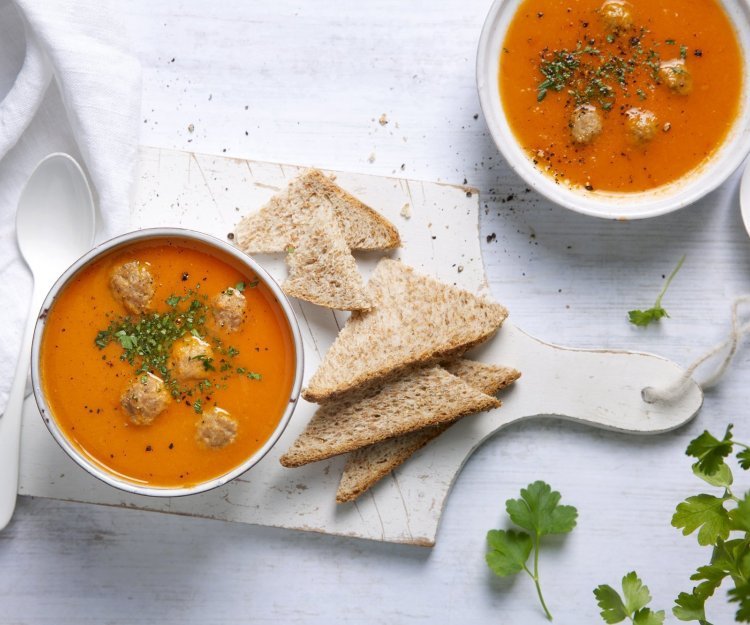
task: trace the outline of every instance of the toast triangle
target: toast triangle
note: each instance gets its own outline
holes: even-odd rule
[[[372,307],[372,303],[366,292],[362,276],[338,226],[331,208],[321,206],[309,220],[304,233],[299,239],[296,248],[289,248],[286,259],[289,270],[289,275],[281,287],[286,294],[321,306],[343,310],[367,310]]]
[[[286,189],[273,196],[258,212],[245,216],[236,227],[235,238],[238,247],[247,254],[284,252],[290,247],[296,247],[309,219],[320,206],[329,206],[333,211],[348,247],[353,250],[386,250],[398,247],[401,243],[398,231],[393,224],[371,208],[341,188],[331,179],[316,169],[309,169],[291,181]]]
[[[336,502],[341,503],[353,501],[409,458],[452,425],[448,423],[430,427],[384,441],[352,452],[348,457],[336,495]],[[459,359],[443,365],[446,370],[487,395],[493,395],[515,382],[522,374],[515,369],[463,359]]]
[[[347,397],[321,406],[313,416],[306,428],[280,460],[282,466],[295,467],[335,456],[400,435],[427,427],[453,422],[462,416],[500,406],[500,402],[495,398],[485,394],[438,366],[416,369],[402,378],[368,393],[351,393]]]
[[[368,293],[373,305],[372,311],[353,313],[329,350],[303,393],[304,398],[319,404],[358,388],[365,387],[395,376],[413,367],[433,364],[459,355],[493,335],[507,316],[507,310],[497,303],[422,275],[397,260],[381,259],[368,284]]]

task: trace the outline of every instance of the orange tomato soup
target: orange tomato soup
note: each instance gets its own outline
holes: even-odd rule
[[[500,54],[499,92],[510,127],[536,166],[560,183],[593,191],[641,192],[674,182],[702,165],[722,144],[737,117],[743,85],[743,60],[734,28],[718,0],[609,0],[603,4],[602,0],[524,0],[512,20]],[[582,111],[588,116],[586,125],[576,126]]]
[[[89,460],[109,472],[134,483],[159,487],[186,487],[222,476],[245,461],[269,439],[289,404],[295,372],[294,340],[280,304],[262,282],[193,242],[167,239],[138,243],[98,259],[73,278],[59,294],[48,312],[41,347],[41,383],[52,415],[70,442]],[[160,323],[173,334],[197,335],[212,348],[211,357],[195,357],[185,362],[204,366],[198,378],[185,382],[172,379],[170,356],[158,361],[160,352],[169,353],[180,340],[159,344]],[[134,261],[153,275],[153,296],[147,310],[140,314],[127,309],[112,290],[112,274],[117,268]],[[136,422],[124,397],[130,385],[147,382],[146,369],[165,383],[166,406],[148,423]],[[222,292],[234,295],[239,288],[245,299],[241,326],[230,333],[216,322],[212,302]],[[205,416],[218,407],[231,420],[230,437],[217,446],[208,445],[197,433]],[[144,365],[137,351],[151,339],[155,362],[163,362],[165,367]]]

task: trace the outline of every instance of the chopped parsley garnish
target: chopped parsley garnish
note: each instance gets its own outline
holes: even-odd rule
[[[567,91],[576,106],[595,104],[606,110],[612,110],[619,91],[627,98],[631,92],[631,84],[637,80],[640,73],[645,70],[648,79],[654,84],[660,83],[659,74],[662,60],[658,50],[660,42],[654,41],[648,46],[649,30],[641,28],[626,40],[621,38],[618,33],[609,33],[600,40],[593,39],[579,40],[575,49],[543,50],[539,64],[540,80],[537,86],[537,101],[542,102],[550,92]],[[642,101],[646,97],[646,84],[634,91]],[[679,45],[680,58],[687,58],[688,46]],[[676,46],[677,42],[672,38],[665,41],[667,46]]]
[[[202,414],[203,410],[202,409],[202,400],[198,399],[193,402],[193,409],[196,414]]]
[[[598,50],[589,46],[583,47],[579,44],[578,49],[571,51],[565,49],[553,52],[550,59],[543,59],[540,65],[540,71],[545,79],[537,86],[537,101],[540,102],[544,100],[549,90],[560,92],[570,84],[581,65],[580,57],[585,54],[596,56],[600,54]]]
[[[203,365],[205,371],[215,371],[215,368],[213,364],[213,358],[209,357],[205,355],[201,354],[193,357],[192,359],[201,361]]]
[[[95,343],[101,350],[115,340],[123,348],[121,359],[136,367],[136,373],[155,372],[167,382],[170,378],[167,364],[172,344],[187,333],[203,335],[205,330],[206,303],[196,296],[185,309],[179,309],[175,303],[170,311],[161,313],[157,312],[147,313],[137,317],[126,316],[113,319],[107,329],[100,331],[95,338]]]
[[[238,367],[235,372],[240,375],[245,375],[248,379],[257,380],[262,380],[262,375],[258,373],[254,372],[250,372],[246,370],[246,369],[242,367]]]
[[[112,318],[108,327],[97,333],[94,342],[99,349],[104,349],[113,342],[122,349],[120,359],[134,367],[136,376],[152,373],[160,377],[168,387],[173,397],[192,396],[194,392],[201,395],[211,388],[223,388],[219,380],[209,380],[208,377],[219,369],[222,381],[227,381],[232,374],[241,372],[232,361],[241,353],[235,346],[224,346],[221,339],[210,334],[210,326],[206,325],[211,308],[208,296],[190,290],[184,295],[172,295],[164,300],[169,308],[166,312],[151,312],[136,316],[120,316]],[[201,361],[207,377],[190,386],[181,385],[173,376],[170,369],[171,351],[175,342],[187,336],[191,336],[214,343],[216,359],[210,355],[200,354],[193,356],[193,360]],[[242,369],[241,375],[254,380],[261,380],[260,374]],[[256,282],[251,284],[240,283],[233,288],[253,287]],[[200,400],[196,400],[193,405],[197,413],[201,407]]]

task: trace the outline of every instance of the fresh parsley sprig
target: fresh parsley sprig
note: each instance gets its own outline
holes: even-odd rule
[[[750,623],[750,490],[740,496],[733,491],[734,475],[725,460],[733,454],[743,471],[750,469],[750,446],[733,439],[733,426],[729,424],[723,437],[719,438],[706,431],[689,443],[685,454],[695,459],[692,469],[694,474],[708,485],[720,489],[720,494],[702,493],[688,497],[678,505],[672,519],[672,525],[686,535],[696,532],[699,545],[713,547],[709,564],[699,567],[690,579],[697,583],[690,592],[680,592],[671,611],[680,621],[695,621],[702,625],[711,625],[706,617],[705,604],[726,579],[734,585],[728,592],[729,601],[739,604],[734,619],[740,623]],[[629,618],[634,625],[661,625],[665,619],[663,611],[655,612],[645,606],[651,599],[647,589],[633,571],[623,578],[624,601],[614,589],[605,585],[599,586],[594,592],[605,623],[618,623]]]
[[[735,456],[742,470],[750,470],[750,447],[733,439],[731,424],[721,440],[706,431],[689,443],[686,454],[696,459],[692,467],[694,474],[710,486],[720,489],[720,495],[703,493],[689,497],[678,505],[672,519],[672,525],[687,535],[696,531],[699,545],[714,547],[709,564],[699,567],[690,579],[699,583],[689,592],[681,592],[675,601],[674,614],[678,619],[685,621],[697,621],[702,625],[710,625],[706,619],[705,608],[706,602],[726,579],[731,580],[733,587],[728,592],[730,602],[739,603],[735,618],[737,622],[750,623],[750,491],[739,497],[733,490],[734,475],[726,460],[739,447]]]
[[[541,605],[548,619],[552,621],[552,616],[546,604],[541,589],[539,571],[539,554],[541,537],[548,535],[569,533],[575,526],[578,513],[575,507],[567,505],[559,505],[561,494],[542,481],[537,481],[520,491],[521,499],[510,499],[506,501],[506,510],[512,522],[519,527],[528,531],[502,530],[490,530],[487,535],[489,550],[486,555],[486,561],[490,569],[498,576],[505,577],[525,571],[534,582]],[[533,570],[526,564],[533,550]]]
[[[668,289],[672,281],[681,268],[685,260],[685,256],[683,255],[675,268],[668,277],[652,308],[645,310],[632,310],[628,312],[630,322],[637,326],[644,327],[664,317],[669,317],[668,313],[662,306],[662,300]]]
[[[616,624],[628,619],[635,625],[662,625],[666,616],[663,610],[655,611],[647,607],[652,598],[648,589],[633,570],[622,578],[622,596],[613,588],[608,585],[600,585],[593,591],[598,605],[601,609],[601,617],[607,624]]]

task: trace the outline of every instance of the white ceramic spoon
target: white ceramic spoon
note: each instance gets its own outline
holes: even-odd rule
[[[0,419],[0,531],[7,525],[13,514],[17,495],[21,421],[23,401],[30,361],[30,349],[33,330],[41,304],[58,275],[60,267],[66,267],[92,247],[94,239],[95,227],[94,201],[86,177],[77,162],[68,154],[54,153],[42,160],[32,174],[20,197],[16,220],[17,240],[21,253],[33,275],[33,292],[28,319],[23,336],[18,366],[12,385],[6,410]]]

